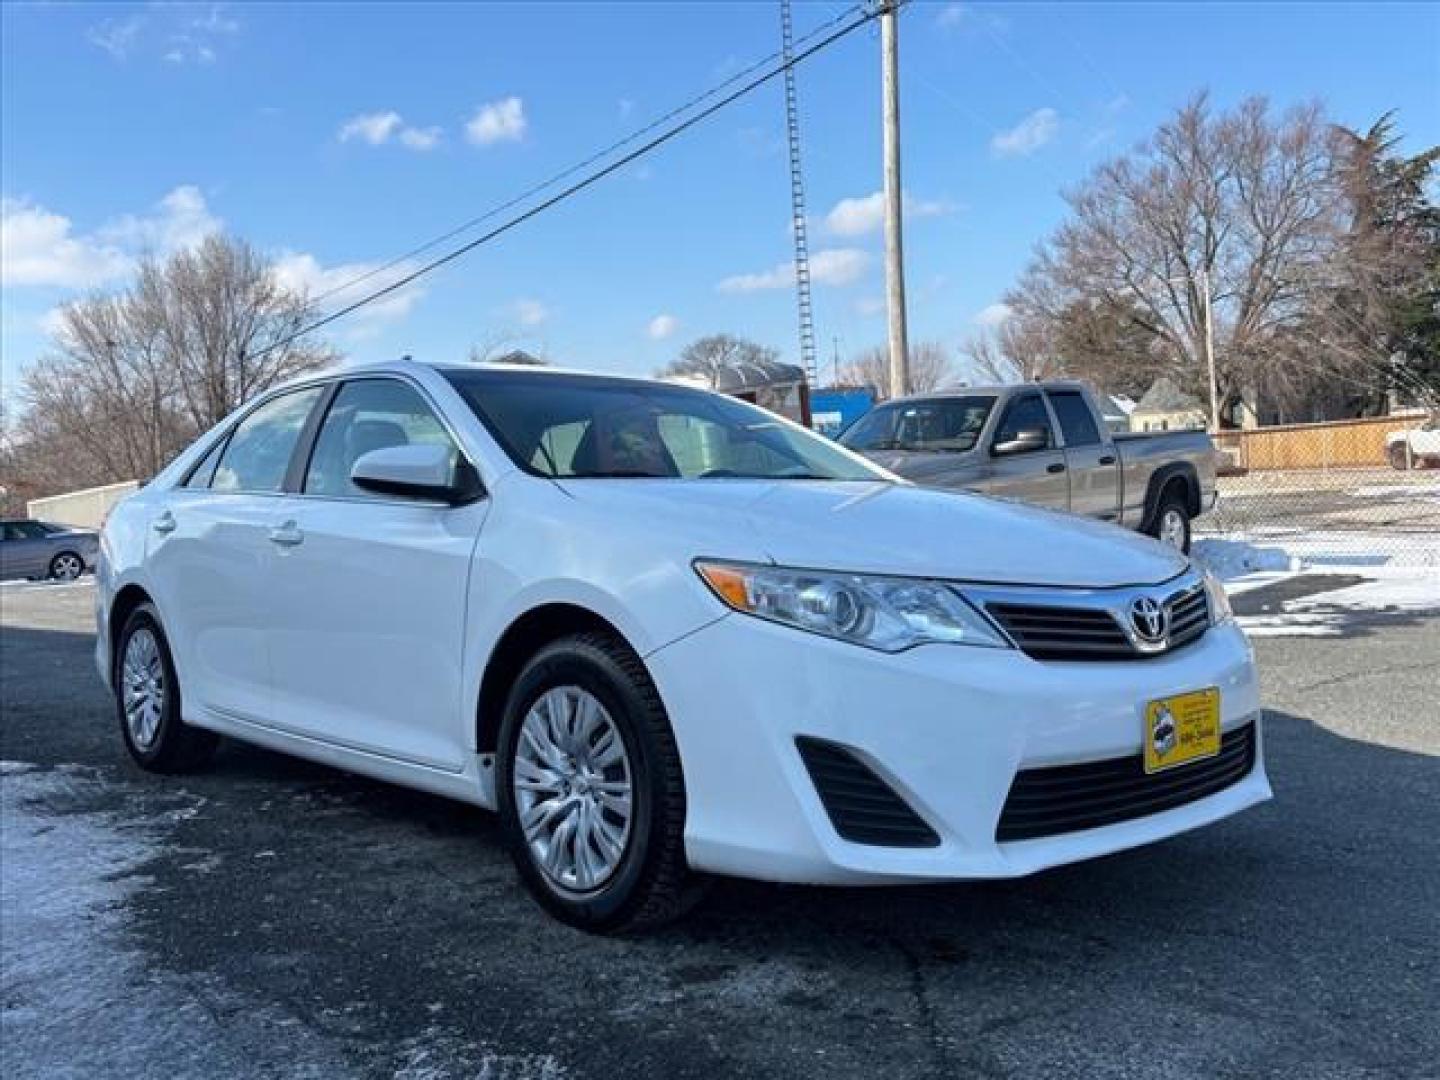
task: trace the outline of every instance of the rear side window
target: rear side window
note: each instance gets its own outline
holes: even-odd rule
[[[1043,448],[1047,449],[1054,446],[1055,440],[1048,412],[1040,395],[1036,393],[1017,398],[1007,407],[994,440],[997,444],[1016,440],[1021,431],[1035,429],[1042,431],[1047,438]]]
[[[309,494],[371,498],[384,498],[355,486],[349,477],[357,459],[374,450],[414,444],[441,445],[450,451],[452,468],[459,460],[458,450],[447,431],[421,395],[411,386],[394,379],[365,379],[345,383],[335,397],[322,424],[306,472],[304,491]]]
[[[282,490],[289,463],[307,418],[322,394],[324,387],[316,386],[280,396],[259,407],[242,420],[225,446],[210,486],[215,490],[253,492],[278,492]]]
[[[1048,394],[1057,415],[1066,445],[1076,447],[1099,444],[1102,440],[1091,411],[1082,394],[1074,391],[1061,391]]]

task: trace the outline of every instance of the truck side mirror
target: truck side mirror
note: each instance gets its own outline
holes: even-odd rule
[[[1006,456],[1027,453],[1047,449],[1049,441],[1046,431],[1041,428],[1025,428],[1017,431],[1011,439],[995,442],[992,447],[992,455],[997,456]]]

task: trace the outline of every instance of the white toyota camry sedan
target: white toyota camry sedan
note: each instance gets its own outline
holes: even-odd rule
[[[629,929],[676,915],[707,873],[806,883],[886,883],[1010,877],[1139,845],[1207,824],[1268,798],[1253,656],[1217,585],[1176,552],[1113,526],[974,495],[920,490],[800,427],[734,399],[668,384],[548,370],[400,363],[328,373],[266,393],[211,431],[109,517],[98,567],[98,667],[113,691],[125,747],[142,768],[168,773],[202,766],[224,735],[497,810],[521,877],[549,912],[591,930]]]

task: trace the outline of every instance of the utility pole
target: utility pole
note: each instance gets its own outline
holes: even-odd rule
[[[889,392],[891,399],[903,396],[909,392],[909,369],[904,280],[902,229],[902,193],[900,155],[897,14],[899,0],[882,0],[883,6],[880,13],[882,53],[884,189],[885,213],[885,245],[890,386]]]
[[[1199,272],[1199,282],[1203,295],[1203,304],[1205,348],[1208,371],[1209,400],[1210,408],[1210,428],[1212,435],[1217,434],[1220,428],[1218,389],[1214,352],[1211,282],[1208,268],[1202,268]]]

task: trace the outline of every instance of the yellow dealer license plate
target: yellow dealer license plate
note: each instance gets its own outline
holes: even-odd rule
[[[1144,768],[1147,773],[1152,773],[1216,755],[1220,751],[1221,735],[1220,695],[1217,687],[1154,700],[1146,705],[1144,720]]]

